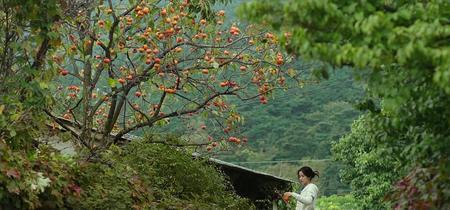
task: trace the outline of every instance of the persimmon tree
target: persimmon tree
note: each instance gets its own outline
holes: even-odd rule
[[[270,94],[276,89],[285,87],[285,79],[295,76],[292,70],[287,71],[285,57],[278,48],[278,39],[272,34],[254,26],[242,27],[237,24],[225,25],[226,13],[222,10],[214,12],[212,16],[203,16],[195,10],[198,5],[194,5],[187,1],[139,1],[128,3],[109,1],[81,12],[59,29],[63,36],[64,50],[59,51],[53,58],[56,63],[60,75],[55,95],[59,102],[49,114],[55,117],[57,123],[67,127],[62,118],[72,122],[72,132],[83,146],[91,149],[104,147],[114,143],[119,143],[124,135],[146,128],[167,123],[169,118],[188,117],[208,112],[208,124],[200,126],[211,134],[203,141],[209,150],[218,145],[219,141],[229,141],[237,144],[241,143],[241,137],[232,134],[243,118],[233,108],[229,100],[230,96],[242,100],[260,99],[261,104],[268,103]]]

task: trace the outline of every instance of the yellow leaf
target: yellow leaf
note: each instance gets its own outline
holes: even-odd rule
[[[292,77],[296,76],[296,71],[294,69],[290,68],[290,70],[289,68],[287,74]]]

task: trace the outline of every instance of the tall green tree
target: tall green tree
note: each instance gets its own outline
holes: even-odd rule
[[[46,1],[34,0],[30,1],[20,0],[18,1],[7,0],[0,2],[0,17],[1,21],[0,40],[1,44],[0,51],[0,139],[14,139],[14,144],[17,146],[30,140],[30,135],[34,132],[29,132],[39,124],[38,119],[42,119],[43,114],[41,111],[50,101],[45,92],[48,86],[52,73],[45,70],[46,58],[56,40],[54,35],[51,31],[54,24],[60,17],[60,9],[56,0],[52,1]]]
[[[425,208],[432,206],[438,208],[448,207],[450,192],[446,189],[450,188],[450,165],[449,160],[450,122],[448,118],[450,111],[449,101],[450,87],[449,83],[450,77],[449,41],[450,33],[450,2],[437,0],[427,1],[343,1],[321,0],[289,0],[287,1],[256,1],[243,5],[241,14],[248,20],[268,24],[284,32],[285,38],[282,43],[287,50],[304,58],[322,62],[324,73],[328,68],[351,66],[355,68],[356,76],[366,82],[371,97],[381,99],[380,105],[370,100],[363,105],[373,113],[369,117],[376,122],[364,125],[369,129],[378,124],[383,130],[394,130],[396,141],[404,141],[406,144],[394,144],[386,145],[386,149],[396,150],[400,146],[402,159],[398,160],[401,164],[395,168],[403,178],[396,186],[391,182],[391,189],[396,192],[390,197],[396,207]],[[362,183],[355,186],[368,189],[374,184]],[[355,159],[366,152],[356,153]],[[384,195],[390,190],[385,188]],[[381,139],[375,135],[373,139]],[[343,150],[336,150],[338,154]]]
[[[36,141],[40,136],[40,132],[45,128],[45,114],[42,110],[52,102],[48,89],[53,73],[49,68],[48,59],[59,45],[58,35],[52,32],[54,28],[62,18],[63,10],[70,11],[69,7],[63,6],[64,1],[54,0],[2,0],[0,4],[0,122],[0,209],[18,209],[53,208],[63,208],[64,200],[73,198],[71,186],[74,186],[74,178],[70,173],[71,167],[67,160],[58,155],[55,155],[54,151],[44,146],[37,148]]]
[[[379,123],[381,116],[372,114],[368,114],[363,116],[354,122],[351,133],[340,139],[339,143],[334,145],[333,149],[335,158],[344,164],[344,168],[341,173],[341,177],[345,182],[350,183],[354,194],[362,201],[364,209],[384,209],[389,208],[390,203],[385,201],[386,192],[390,191],[394,182],[398,180],[405,171],[400,171],[401,167],[405,160],[402,160],[402,150],[407,144],[407,140],[401,138],[396,131]]]

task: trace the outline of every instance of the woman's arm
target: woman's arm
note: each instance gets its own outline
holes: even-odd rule
[[[298,201],[304,204],[308,204],[306,205],[313,203],[313,202],[317,197],[318,191],[317,187],[313,186],[309,186],[311,187],[304,188],[306,189],[300,194],[292,192],[285,193],[289,195],[286,196],[292,196]]]
[[[315,198],[316,197],[313,197],[310,193],[306,193],[304,192],[300,194],[294,193],[294,192],[290,194],[298,201],[304,204],[309,204],[313,203],[313,202]]]

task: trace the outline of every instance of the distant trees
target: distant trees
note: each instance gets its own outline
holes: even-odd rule
[[[298,159],[309,158],[318,159],[329,158],[331,155],[330,151],[332,142],[336,140],[350,130],[351,123],[360,113],[352,105],[356,103],[363,98],[363,90],[352,78],[350,70],[339,70],[334,72],[330,72],[330,79],[318,82],[315,76],[310,75],[311,69],[303,74],[300,79],[308,84],[303,88],[291,89],[287,91],[278,91],[277,95],[270,104],[264,106],[254,107],[255,102],[250,102],[238,104],[238,110],[245,116],[257,116],[255,117],[247,117],[244,124],[241,128],[242,133],[250,139],[248,149],[260,153],[264,156],[263,160],[282,159]],[[262,148],[267,150],[263,155]],[[236,156],[229,156],[230,160]]]

